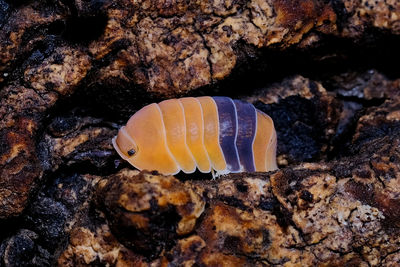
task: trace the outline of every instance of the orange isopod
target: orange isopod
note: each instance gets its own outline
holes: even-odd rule
[[[276,154],[277,137],[272,119],[249,103],[225,97],[205,97],[190,97],[167,100],[145,106],[133,115],[112,140],[113,146],[121,157],[140,170],[157,170],[160,174],[171,175],[177,174],[181,170],[186,173],[192,173],[197,169],[204,173],[215,171],[216,175],[241,172],[270,171],[277,169]]]

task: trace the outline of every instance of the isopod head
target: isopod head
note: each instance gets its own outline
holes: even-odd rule
[[[179,168],[173,159],[169,151],[164,137],[165,133],[161,112],[157,104],[151,104],[144,107],[133,115],[128,121],[126,125],[120,129],[117,136],[113,138],[113,146],[121,157],[138,169],[143,170],[141,169],[153,170],[155,166],[157,166],[157,170],[162,173],[175,174],[179,172]]]
[[[112,141],[114,147],[120,156],[125,160],[129,161],[130,158],[134,156],[138,150],[138,148],[135,142],[132,137],[128,134],[125,126],[123,127],[122,127],[118,133],[118,135],[113,138]]]

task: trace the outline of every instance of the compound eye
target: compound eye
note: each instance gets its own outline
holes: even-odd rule
[[[130,149],[127,153],[129,156],[133,156],[136,152],[134,149]]]

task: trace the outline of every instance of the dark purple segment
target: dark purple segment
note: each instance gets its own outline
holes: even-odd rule
[[[220,146],[223,152],[227,166],[227,169],[232,172],[236,172],[240,171],[240,167],[238,154],[235,143],[236,139],[237,131],[237,119],[235,107],[234,103],[231,98],[225,97],[213,97],[213,98],[217,105],[219,120],[219,136]]]
[[[253,149],[252,147],[256,132],[256,111],[253,105],[249,103],[238,100],[234,100],[237,112],[238,122],[238,131],[236,141],[236,146],[238,151],[240,163],[243,167],[245,171],[250,172],[255,172],[255,167],[253,155]]]

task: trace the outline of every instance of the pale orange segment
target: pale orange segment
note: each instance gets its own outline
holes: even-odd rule
[[[196,167],[196,163],[186,143],[186,132],[185,119],[183,107],[179,100],[175,99],[171,99],[169,100],[165,100],[158,104],[162,112],[164,124],[166,132],[166,138],[169,149],[181,169],[186,173],[191,173],[195,171]]]
[[[198,97],[203,113],[204,127],[204,145],[206,149],[211,162],[212,168],[217,171],[221,171],[226,169],[226,164],[222,150],[219,143],[219,123],[217,107],[215,101],[210,97],[207,96],[203,97]]]
[[[156,170],[166,175],[179,173],[179,168],[167,146],[165,130],[160,109],[157,104],[151,104],[146,106],[134,114],[129,120],[126,126],[127,133],[130,135],[137,145],[137,152],[131,157],[128,160],[132,165],[141,170],[145,169],[148,170]]]
[[[211,166],[206,149],[204,145],[204,126],[201,106],[199,101],[195,98],[191,97],[179,99],[183,106],[185,115],[186,129],[186,142],[192,154],[196,161],[198,167],[201,172],[211,172]]]
[[[276,160],[274,156],[272,159],[272,154],[275,154],[275,149],[276,145],[272,144],[275,135],[275,141],[276,137],[274,126],[271,118],[265,114],[257,110],[257,130],[255,138],[253,145],[253,152],[256,170],[262,172],[274,170],[276,169]]]
[[[277,141],[277,137],[275,129],[273,129],[273,134],[272,134],[270,143],[267,149],[266,162],[267,162],[266,165],[268,171],[272,171],[278,169],[278,168],[276,160],[276,153]]]

